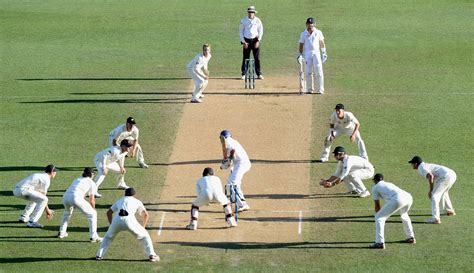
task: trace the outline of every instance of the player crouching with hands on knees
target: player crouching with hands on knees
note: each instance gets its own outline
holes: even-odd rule
[[[96,260],[102,260],[108,248],[118,233],[122,231],[128,231],[143,243],[147,256],[152,263],[160,260],[159,256],[155,253],[152,241],[150,236],[145,228],[149,218],[149,215],[142,202],[134,197],[135,193],[136,193],[134,188],[127,188],[125,191],[125,196],[118,200],[107,212],[107,217],[110,224],[109,228],[102,241],[96,256]],[[139,215],[143,214],[143,223],[141,226],[134,215],[138,212]]]
[[[403,228],[407,238],[404,242],[411,244],[415,244],[416,242],[414,235],[413,227],[408,212],[413,202],[412,196],[407,192],[403,190],[391,183],[385,182],[382,174],[376,174],[373,179],[375,185],[372,189],[372,195],[373,195],[375,211],[376,237],[375,243],[369,246],[370,248],[379,249],[385,249],[384,229],[386,220],[396,211],[400,211],[401,220],[403,224]],[[380,199],[384,199],[385,203],[381,209]]]
[[[349,191],[348,193],[357,195],[362,198],[370,196],[370,193],[361,180],[371,178],[374,174],[374,166],[367,160],[358,156],[350,156],[346,154],[344,147],[339,146],[334,149],[333,153],[336,160],[339,161],[335,172],[328,180],[322,179],[320,184],[326,188],[332,187],[343,181]]]
[[[191,211],[191,219],[190,224],[186,226],[186,229],[191,230],[196,230],[198,222],[199,211],[199,207],[208,205],[212,202],[217,202],[223,206],[226,221],[231,228],[237,226],[236,221],[232,212],[232,208],[230,203],[223,191],[221,181],[218,176],[214,176],[214,171],[211,167],[206,167],[203,171],[202,177],[197,181],[196,190],[197,194],[197,198],[192,202]]]
[[[48,219],[51,220],[55,211],[49,209],[47,193],[50,185],[50,180],[55,178],[56,174],[56,167],[53,165],[48,165],[45,169],[44,173],[36,173],[25,178],[17,183],[13,191],[14,196],[27,200],[27,204],[22,215],[20,217],[18,221],[21,223],[27,223],[27,227],[32,228],[43,228],[44,226],[38,223],[39,220],[44,210]]]

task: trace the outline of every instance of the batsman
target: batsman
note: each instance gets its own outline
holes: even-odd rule
[[[297,60],[302,66],[303,58],[304,58],[306,74],[306,92],[310,94],[314,93],[313,79],[313,75],[316,75],[315,79],[318,83],[318,89],[317,94],[324,94],[324,77],[322,65],[327,59],[327,56],[323,33],[315,27],[315,19],[310,17],[306,21],[306,30],[300,34],[299,45],[299,51],[300,55]],[[303,92],[301,82],[304,80],[300,72],[300,92]]]
[[[230,193],[230,186],[235,185],[239,196],[236,200],[239,212],[245,211],[250,209],[250,208],[245,199],[245,197],[241,188],[241,185],[244,174],[248,172],[251,167],[251,163],[248,156],[246,152],[240,143],[236,140],[232,138],[231,132],[227,130],[223,130],[220,134],[220,138],[222,146],[223,154],[223,158],[224,158],[220,167],[222,169],[226,169],[230,168],[231,171],[227,181],[226,188],[226,193]]]

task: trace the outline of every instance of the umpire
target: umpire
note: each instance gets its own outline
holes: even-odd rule
[[[248,15],[241,20],[240,25],[240,40],[243,47],[243,57],[241,69],[242,79],[245,79],[245,60],[250,58],[250,53],[252,50],[255,63],[255,68],[258,79],[263,79],[260,67],[259,51],[260,42],[262,38],[263,34],[263,26],[261,20],[257,17],[255,15],[257,12],[254,6],[249,6],[247,10]]]

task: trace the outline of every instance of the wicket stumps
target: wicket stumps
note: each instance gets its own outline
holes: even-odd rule
[[[255,85],[256,76],[255,67],[255,63],[253,59],[246,59],[245,62],[245,89],[255,89],[256,83]]]

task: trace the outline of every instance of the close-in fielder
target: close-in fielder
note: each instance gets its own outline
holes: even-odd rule
[[[123,189],[128,188],[124,180],[124,178],[126,171],[124,167],[125,156],[127,155],[130,149],[131,144],[125,139],[120,142],[120,146],[116,146],[110,147],[96,154],[95,159],[95,165],[98,171],[95,181],[98,189],[101,184],[104,180],[109,170],[116,173],[116,178],[118,183],[116,188]],[[97,199],[103,196],[97,192],[98,193],[95,196]]]
[[[343,134],[350,136],[350,140],[358,145],[359,152],[359,156],[368,160],[368,157],[364,141],[363,141],[359,131],[360,127],[360,124],[356,117],[350,112],[344,110],[344,104],[338,104],[335,106],[335,110],[330,117],[329,124],[330,128],[327,136],[324,142],[324,149],[320,159],[322,163],[328,161],[332,143],[337,137]]]
[[[192,202],[191,211],[191,217],[190,224],[186,226],[186,229],[191,230],[196,230],[198,225],[199,208],[203,206],[207,206],[212,202],[217,202],[223,206],[226,221],[230,227],[238,226],[232,212],[232,208],[230,203],[223,191],[221,181],[218,177],[214,175],[214,171],[211,167],[206,167],[203,171],[202,177],[197,181],[196,188],[197,198]]]
[[[400,211],[400,216],[403,224],[403,228],[406,238],[405,242],[411,244],[416,244],[412,223],[408,213],[413,202],[412,196],[407,192],[403,190],[391,183],[385,182],[382,174],[376,174],[373,179],[375,185],[372,189],[372,196],[373,194],[375,212],[376,236],[375,243],[369,246],[370,248],[385,249],[384,229],[386,220],[393,214],[398,211]],[[384,205],[381,209],[380,200],[381,198],[385,201]]]
[[[141,168],[147,168],[149,167],[145,162],[142,149],[140,145],[138,140],[139,136],[139,129],[137,128],[135,119],[132,117],[128,117],[125,124],[120,125],[114,129],[109,133],[109,145],[114,146],[118,145],[122,140],[127,139],[132,145],[128,156],[132,158],[136,156],[136,160]]]
[[[239,212],[251,209],[250,208],[245,199],[241,186],[243,177],[245,173],[249,171],[251,167],[251,163],[249,158],[246,152],[242,146],[239,142],[232,138],[231,132],[227,130],[223,130],[220,134],[220,138],[222,146],[223,155],[224,161],[227,160],[233,161],[233,166],[230,168],[231,172],[228,178],[226,186],[226,193],[230,194],[231,192],[230,188],[235,185],[237,193],[240,197],[236,200]]]
[[[74,208],[78,208],[87,218],[89,224],[90,242],[101,242],[102,238],[98,236],[97,229],[97,213],[95,209],[95,195],[97,192],[97,187],[92,179],[93,173],[92,168],[86,167],[83,172],[82,177],[75,179],[71,185],[66,191],[63,197],[64,212],[59,230],[58,237],[60,238],[64,238],[68,236],[67,230],[68,224],[73,212]],[[84,198],[87,194],[89,197],[89,203]]]
[[[107,212],[107,217],[110,225],[101,243],[98,251],[96,255],[96,260],[102,260],[107,250],[117,234],[122,231],[127,231],[134,235],[139,240],[142,242],[149,261],[155,262],[160,260],[159,256],[155,253],[152,240],[149,234],[145,228],[149,218],[149,215],[142,202],[134,197],[135,193],[134,188],[127,188],[125,191],[125,196],[118,200]],[[141,226],[134,215],[138,212],[139,216],[143,214],[143,222]]]
[[[442,209],[446,211],[447,216],[452,216],[456,215],[455,211],[451,202],[449,195],[449,191],[457,179],[457,176],[455,172],[447,167],[435,164],[423,162],[422,158],[418,156],[414,156],[409,162],[414,169],[417,169],[420,175],[428,180],[429,184],[429,189],[428,196],[431,200],[432,204],[432,217],[425,222],[435,224],[441,224],[440,213],[440,201]]]
[[[318,89],[317,94],[324,94],[325,89],[324,84],[323,64],[327,59],[326,47],[323,33],[315,27],[315,18],[308,18],[306,22],[306,30],[300,34],[299,43],[299,52],[303,57],[306,63],[306,85],[307,93],[314,93],[313,78],[314,74],[318,84]]]
[[[327,188],[333,187],[343,181],[349,191],[348,193],[356,195],[362,198],[364,198],[371,195],[365,186],[362,180],[371,178],[374,174],[374,167],[369,161],[361,157],[347,155],[344,148],[338,145],[333,152],[335,158],[338,162],[337,168],[334,174],[328,179],[321,179],[320,185],[321,185]]]
[[[18,182],[13,190],[14,196],[27,200],[26,206],[18,221],[21,223],[27,223],[27,227],[34,228],[43,228],[44,226],[38,223],[38,222],[42,215],[43,211],[45,211],[48,219],[52,219],[54,211],[48,208],[48,201],[47,192],[49,188],[51,180],[55,178],[56,174],[56,167],[53,165],[48,165],[45,169],[44,173],[36,173],[29,176]]]
[[[187,66],[187,70],[190,75],[194,81],[195,85],[192,97],[191,103],[200,103],[203,101],[200,99],[204,97],[203,92],[208,84],[209,75],[208,64],[211,58],[211,48],[210,44],[204,44],[202,47],[202,53],[197,54],[191,61]]]

